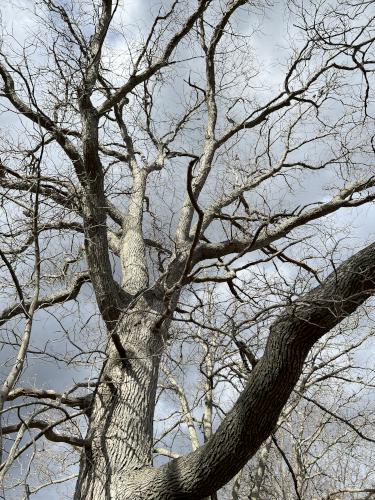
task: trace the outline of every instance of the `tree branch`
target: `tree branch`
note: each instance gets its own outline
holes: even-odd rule
[[[7,401],[10,401],[20,397],[32,397],[38,399],[49,399],[53,400],[58,401],[68,406],[73,407],[78,407],[82,409],[86,409],[90,406],[92,398],[91,395],[78,397],[66,396],[66,393],[59,393],[53,390],[39,389],[27,387],[21,387],[11,391],[7,397]]]
[[[174,497],[195,500],[211,494],[229,481],[257,451],[262,443],[273,431],[281,411],[288,399],[302,371],[304,361],[310,349],[316,341],[354,311],[375,292],[375,244],[371,244],[350,258],[336,270],[320,285],[288,307],[283,315],[272,325],[263,358],[257,363],[252,371],[245,389],[212,438],[198,450],[184,457],[177,459],[158,469],[151,469],[146,473],[135,473],[134,477],[124,482],[137,480],[138,491],[152,491],[152,498],[165,499],[165,492]]]
[[[375,176],[366,180],[353,183],[342,190],[328,202],[319,204],[313,208],[301,214],[289,216],[286,221],[280,223],[273,229],[268,229],[268,224],[261,225],[251,240],[245,240],[233,239],[215,243],[202,242],[197,246],[194,258],[194,263],[207,259],[217,258],[236,253],[243,255],[248,252],[260,249],[268,246],[277,240],[287,235],[290,231],[307,223],[330,214],[343,207],[356,207],[375,199],[375,193],[367,194],[361,198],[352,197],[354,194],[366,190],[375,186]]]
[[[70,287],[64,290],[38,299],[35,309],[43,309],[62,302],[75,299],[84,283],[90,282],[89,274],[87,271],[79,274],[71,284]],[[20,303],[16,303],[3,309],[0,313],[0,326],[10,319],[24,312],[24,308],[29,309],[32,301],[25,301],[24,307]]]
[[[63,442],[69,444],[73,446],[77,446],[81,447],[85,445],[87,441],[85,439],[58,433],[52,429],[54,424],[52,424],[44,420],[33,420],[27,423],[27,428],[31,428],[40,429],[42,433],[49,441],[56,442]],[[1,428],[1,433],[4,435],[13,433],[17,432],[24,424],[23,422],[19,422],[13,425],[7,426]]]
[[[168,65],[170,57],[173,51],[184,37],[188,34],[198,19],[210,3],[210,0],[200,0],[198,8],[194,12],[186,21],[182,28],[172,37],[165,48],[161,57],[146,69],[140,73],[133,73],[125,84],[119,89],[99,107],[98,114],[102,115],[112,109],[114,105],[119,103],[122,99],[138,85],[148,79],[162,68]]]

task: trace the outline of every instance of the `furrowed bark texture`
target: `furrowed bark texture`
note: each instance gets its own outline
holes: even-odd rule
[[[274,429],[279,415],[299,377],[308,351],[317,340],[350,314],[369,297],[373,294],[375,287],[375,244],[372,244],[349,259],[326,279],[324,283],[296,302],[272,325],[264,355],[254,368],[244,391],[217,431],[204,446],[184,457],[178,458],[159,468],[150,467],[149,443],[152,432],[152,418],[158,358],[155,353],[162,345],[148,330],[149,313],[138,314],[124,320],[125,350],[146,356],[130,361],[131,369],[110,360],[105,369],[107,376],[115,380],[114,386],[103,384],[97,394],[90,431],[93,437],[91,456],[83,460],[81,477],[78,485],[76,499],[93,498],[160,500],[185,499],[200,499],[213,493],[225,484],[244,466]],[[141,323],[134,330],[130,329],[137,321]]]
[[[154,332],[155,321],[160,317],[161,305],[151,293],[138,301],[132,309],[123,314],[113,332],[107,348],[108,359],[102,371],[98,388],[94,400],[88,434],[90,445],[82,452],[80,472],[74,500],[89,499],[97,500],[117,498],[115,493],[119,478],[128,472],[152,464],[153,420],[159,363],[164,341],[160,331]]]
[[[132,195],[129,204],[128,212],[124,226],[124,235],[121,247],[121,259],[123,279],[122,287],[127,293],[135,295],[148,286],[148,272],[145,254],[145,245],[142,230],[143,208],[144,197],[146,186],[147,174],[142,171],[137,171],[133,173],[133,180]]]

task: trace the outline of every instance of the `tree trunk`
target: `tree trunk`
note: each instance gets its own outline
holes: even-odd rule
[[[163,334],[155,329],[155,324],[159,317],[163,305],[150,293],[147,298],[140,299],[135,306],[120,318],[107,347],[108,358],[103,368],[93,403],[91,417],[87,436],[91,443],[82,453],[79,475],[74,500],[100,500],[116,498],[115,490],[120,476],[129,471],[152,465],[153,421],[159,364],[164,342]]]
[[[164,500],[199,500],[215,492],[230,480],[249,460],[273,431],[283,407],[287,401],[301,373],[306,356],[316,341],[359,307],[375,290],[375,243],[354,255],[327,277],[323,283],[290,305],[271,327],[264,354],[251,372],[245,389],[211,438],[201,447],[188,455],[174,459],[159,468],[151,468],[152,424],[158,367],[165,336],[157,332],[162,314],[161,292],[147,292],[119,322],[117,330],[121,343],[122,356],[112,342],[109,347],[109,359],[103,370],[95,399],[89,433],[91,444],[83,455],[75,499]]]

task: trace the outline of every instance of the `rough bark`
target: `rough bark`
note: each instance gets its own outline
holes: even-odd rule
[[[292,305],[272,326],[264,355],[254,368],[244,391],[217,431],[204,446],[189,455],[173,460],[161,468],[150,468],[149,448],[142,441],[139,429],[148,429],[147,434],[151,435],[150,427],[154,389],[153,383],[144,384],[157,371],[154,367],[159,358],[151,355],[150,346],[156,342],[157,347],[161,346],[150,333],[146,333],[147,325],[143,316],[143,328],[137,329],[137,344],[130,342],[125,348],[149,353],[149,359],[131,361],[133,372],[139,374],[137,379],[128,376],[125,369],[116,364],[105,369],[117,379],[122,403],[120,407],[117,393],[112,395],[108,384],[101,389],[108,403],[103,406],[97,394],[92,425],[94,458],[89,467],[88,462],[82,464],[83,473],[78,484],[76,499],[87,498],[112,498],[154,500],[199,499],[216,491],[230,480],[256,452],[275,427],[279,415],[299,377],[308,351],[317,340],[350,314],[373,293],[375,286],[375,243],[355,255],[328,277],[323,284]],[[90,481],[98,485],[111,496],[98,496],[97,491],[90,486]],[[106,422],[108,427],[95,434],[94,429],[96,422]],[[150,406],[146,408],[144,396],[140,397],[138,379],[142,385],[142,394],[148,394]],[[84,473],[85,469],[93,470],[92,463],[101,465],[95,475]],[[121,453],[118,449],[111,457],[107,451],[121,445]],[[100,457],[104,447],[108,459]],[[128,318],[124,325],[130,325]],[[112,414],[112,418],[105,417]]]
[[[111,336],[107,350],[108,358],[101,373],[99,385],[94,398],[88,434],[90,444],[82,453],[80,472],[74,499],[116,499],[116,489],[120,477],[130,471],[152,465],[153,419],[159,362],[163,347],[164,339],[160,331],[154,332],[155,323],[161,312],[161,303],[150,293],[138,301],[134,307],[123,314]]]
[[[122,287],[125,292],[133,295],[137,294],[148,286],[148,272],[145,254],[145,244],[142,232],[143,209],[144,197],[146,186],[147,175],[145,171],[133,168],[133,179],[132,194],[129,203],[128,211],[123,230],[124,234],[122,240],[120,254],[121,258],[123,279]]]
[[[232,478],[270,435],[301,372],[306,355],[315,341],[358,307],[374,291],[374,245],[358,253],[315,290],[291,306],[271,328],[264,356],[254,367],[243,393],[214,436],[211,429],[212,387],[208,385],[204,426],[205,445],[199,448],[191,416],[189,422],[194,451],[158,469],[152,467],[153,420],[158,369],[168,324],[182,287],[191,282],[226,281],[230,284],[240,269],[232,270],[225,276],[204,276],[204,264],[195,277],[191,272],[194,265],[215,258],[219,273],[228,266],[220,258],[236,253],[238,259],[255,250],[269,250],[271,244],[280,241],[292,231],[345,207],[355,207],[374,200],[375,177],[370,173],[349,183],[343,175],[342,186],[330,200],[267,216],[257,209],[251,212],[245,196],[274,177],[294,169],[318,170],[331,166],[351,166],[357,151],[364,155],[368,147],[343,137],[336,156],[324,162],[295,162],[296,153],[308,143],[318,149],[321,138],[335,150],[336,135],[330,122],[318,121],[319,134],[300,142],[293,130],[307,112],[301,104],[310,104],[318,110],[335,96],[334,87],[326,84],[346,72],[359,71],[368,85],[364,94],[359,94],[366,114],[372,59],[368,55],[375,39],[364,36],[363,27],[347,26],[334,42],[326,37],[324,22],[312,37],[306,24],[307,44],[295,53],[281,90],[260,105],[244,87],[243,111],[229,116],[240,100],[229,102],[226,111],[222,97],[227,90],[225,65],[221,63],[227,35],[234,36],[232,16],[247,0],[186,2],[173,1],[168,9],[161,8],[143,45],[132,51],[124,82],[119,74],[108,78],[110,58],[101,54],[118,2],[102,0],[93,3],[91,30],[76,10],[45,0],[45,4],[56,39],[66,39],[63,51],[57,42],[47,50],[49,67],[34,67],[26,49],[23,64],[15,64],[2,52],[0,65],[1,95],[19,114],[47,134],[41,144],[56,143],[74,168],[80,186],[69,191],[58,176],[38,184],[25,167],[23,176],[8,169],[0,171],[3,188],[41,194],[75,214],[69,223],[75,225],[75,215],[83,218],[77,225],[84,235],[88,271],[78,275],[66,291],[36,300],[34,310],[76,297],[83,282],[91,281],[101,316],[108,327],[107,356],[94,397],[75,498],[170,499],[214,498],[216,490]],[[175,252],[168,264],[159,260],[158,293],[150,289],[143,225],[144,202],[148,175],[177,157],[193,159],[188,168],[187,190],[172,247]],[[188,61],[190,56],[202,58],[206,67],[201,88],[189,79],[186,83],[198,93],[191,103],[187,95],[185,116],[165,119],[173,127],[164,135],[164,124],[159,129],[148,85],[167,76],[159,72],[170,65]],[[233,141],[247,130],[263,139],[269,133],[268,147],[259,156],[255,147],[255,164],[242,169],[238,180],[230,181],[208,207],[209,177],[217,159],[229,148],[221,164],[231,163],[228,173],[236,170],[239,156],[232,155]],[[119,161],[132,172],[132,192],[127,199],[127,179],[113,189],[110,170]],[[201,137],[191,149],[189,135],[178,135],[183,131],[198,126],[195,113],[205,104],[206,125]],[[225,241],[211,242],[205,237],[206,228],[212,233],[220,220],[230,221],[234,230]],[[25,330],[20,356],[3,399],[8,398],[24,364],[30,332]],[[22,312],[30,302],[22,302],[0,312],[0,324]],[[34,90],[34,78],[47,74],[47,99],[41,99]],[[114,279],[109,248],[121,259],[122,285]],[[61,79],[67,95],[62,98],[49,90],[56,77]],[[344,115],[336,123],[345,127],[358,113],[343,105]],[[193,46],[197,33],[201,47],[180,59],[179,46]],[[233,84],[251,79],[246,63],[238,78],[233,71]],[[107,214],[122,228],[116,235],[107,226]],[[121,187],[125,190],[118,206],[128,206],[125,214],[115,206]],[[297,121],[282,114],[290,107],[290,117],[300,108]],[[222,211],[238,203],[243,204],[229,215]],[[279,138],[286,148],[278,161]],[[65,48],[76,47],[70,59]],[[334,12],[341,29],[341,14]],[[165,165],[175,175],[174,164]],[[357,17],[361,25],[365,10]],[[263,167],[263,156],[270,166]],[[32,237],[37,240],[38,227]]]

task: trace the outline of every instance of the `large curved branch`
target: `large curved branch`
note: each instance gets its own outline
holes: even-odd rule
[[[137,485],[137,491],[149,492],[146,498],[163,500],[174,498],[196,500],[216,491],[230,480],[246,463],[252,457],[274,429],[281,411],[288,399],[302,371],[305,358],[315,342],[354,311],[375,292],[375,242],[350,258],[336,270],[320,285],[288,307],[286,311],[271,327],[264,355],[251,372],[247,385],[236,403],[211,439],[198,450],[184,457],[173,460],[163,467],[135,473],[130,477],[124,479],[125,492]]]
[[[196,249],[194,257],[194,263],[207,259],[219,258],[231,254],[237,253],[243,255],[248,252],[260,249],[271,244],[275,241],[286,236],[290,231],[307,223],[330,214],[344,207],[356,207],[375,199],[375,193],[367,193],[363,197],[353,196],[357,193],[366,191],[375,186],[375,175],[371,178],[352,183],[341,191],[329,201],[317,205],[309,210],[296,215],[289,216],[286,220],[276,225],[273,229],[268,229],[267,223],[259,227],[252,239],[233,239],[215,243],[202,242]]]

